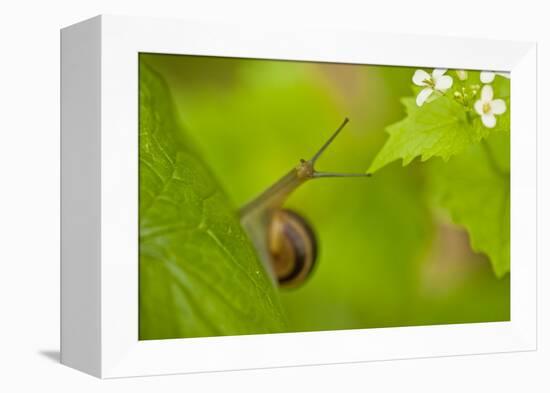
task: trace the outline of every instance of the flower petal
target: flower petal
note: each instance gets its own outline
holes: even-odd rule
[[[481,100],[477,100],[474,105],[474,108],[476,112],[480,115],[483,115],[483,101]]]
[[[413,76],[412,80],[415,85],[420,86],[426,86],[425,80],[427,80],[431,79],[430,75],[425,71],[420,69],[416,70]]]
[[[465,70],[457,70],[455,71],[459,79],[462,81],[466,80],[468,77],[468,72]]]
[[[496,117],[492,114],[485,114],[481,116],[482,123],[488,128],[493,128],[496,124]]]
[[[503,114],[506,110],[506,104],[504,100],[500,99],[496,99],[491,102],[491,108],[493,113],[498,115]]]
[[[480,74],[480,79],[482,83],[486,84],[490,83],[494,80],[495,76],[495,74],[494,72],[486,71],[482,71]]]
[[[432,73],[432,78],[433,76],[434,81],[438,81],[436,80],[443,76],[447,70],[448,69],[434,69]]]
[[[452,77],[448,75],[444,75],[437,79],[435,85],[435,89],[443,91],[448,89],[452,86],[453,82],[453,81]]]
[[[481,100],[485,102],[488,102],[492,100],[493,96],[493,90],[491,86],[489,85],[484,85],[481,92]]]
[[[433,90],[433,89],[428,87],[423,89],[422,90],[418,95],[416,99],[416,103],[419,107],[423,105],[429,96],[432,94]]]

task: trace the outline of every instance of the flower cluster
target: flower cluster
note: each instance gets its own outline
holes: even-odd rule
[[[503,114],[507,110],[505,101],[501,99],[494,99],[494,92],[491,84],[497,75],[509,78],[509,73],[497,73],[483,70],[480,74],[480,80],[483,86],[480,90],[479,84],[474,84],[466,85],[465,82],[468,78],[468,72],[465,70],[456,70],[455,72],[457,77],[460,81],[459,86],[454,92],[453,97],[469,111],[472,109],[480,116],[482,124],[489,129],[495,127],[497,120],[495,116]],[[450,75],[446,75],[447,69],[434,69],[431,74],[420,69],[415,71],[412,80],[415,85],[423,88],[418,94],[416,98],[416,104],[420,107],[426,103],[432,101],[438,97],[444,95],[453,85],[453,79]]]

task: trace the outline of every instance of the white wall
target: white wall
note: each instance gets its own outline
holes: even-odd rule
[[[550,162],[548,127],[550,56],[549,20],[542,1],[486,1],[455,0],[451,2],[410,0],[406,1],[361,1],[303,2],[277,0],[264,4],[260,1],[176,1],[98,0],[87,3],[59,0],[40,1],[23,0],[16,2],[2,2],[0,8],[0,245],[0,390],[7,392],[30,391],[55,388],[64,392],[113,391],[149,392],[239,391],[286,392],[293,391],[389,391],[458,392],[507,391],[550,392],[550,362],[549,251],[549,210],[544,200],[550,200],[548,168]],[[535,353],[471,356],[332,366],[326,366],[100,381],[62,366],[51,360],[59,346],[59,28],[100,13],[108,13],[205,19],[264,20],[268,23],[296,23],[409,33],[451,35],[539,41],[539,152],[539,324],[539,351]]]

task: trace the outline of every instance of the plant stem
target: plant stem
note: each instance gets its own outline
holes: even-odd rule
[[[508,173],[500,167],[489,145],[486,140],[487,139],[482,139],[481,143],[486,154],[489,164],[494,171],[498,174],[504,177],[508,177],[510,173]]]

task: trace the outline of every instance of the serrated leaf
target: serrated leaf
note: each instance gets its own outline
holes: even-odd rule
[[[407,116],[401,121],[388,126],[386,131],[391,135],[372,163],[369,172],[373,172],[398,159],[402,159],[404,166],[410,163],[414,158],[420,157],[423,162],[432,157],[440,157],[447,160],[454,155],[459,154],[472,144],[478,142],[492,133],[510,130],[510,79],[497,75],[492,85],[494,92],[494,98],[504,99],[507,105],[507,111],[502,115],[497,116],[497,122],[496,127],[489,129],[482,124],[480,117],[471,107],[479,97],[479,90],[468,106],[469,112],[452,97],[451,91],[440,97],[434,96],[421,107],[416,106],[415,97],[407,97],[402,100],[406,110]],[[464,93],[471,94],[472,90],[467,87],[477,85],[474,89],[480,89],[479,72],[470,71],[467,82],[457,82],[453,88],[460,94]]]
[[[387,131],[390,135],[389,139],[375,158],[368,172],[374,172],[389,163],[399,159],[403,159],[403,165],[410,163],[414,158],[419,157],[424,161],[434,156],[438,156],[447,161],[452,155],[458,154],[474,142],[479,140],[481,136],[477,129],[469,124],[463,107],[448,97],[444,96],[424,104],[421,108],[417,106],[414,98],[409,97],[402,100],[407,112],[407,117],[401,121],[387,127]]]
[[[240,224],[235,209],[190,141],[176,114],[172,98],[163,80],[148,67],[140,63],[140,248],[139,339],[157,339],[280,332],[284,330],[285,322],[278,295]]]
[[[490,260],[496,275],[500,278],[510,270],[510,138],[509,132],[499,132],[490,134],[488,139],[479,144],[473,145],[465,152],[450,159],[447,163],[435,162],[431,169],[431,177],[440,205],[449,211],[454,222],[465,227],[469,234],[471,246],[473,250],[486,254]]]

